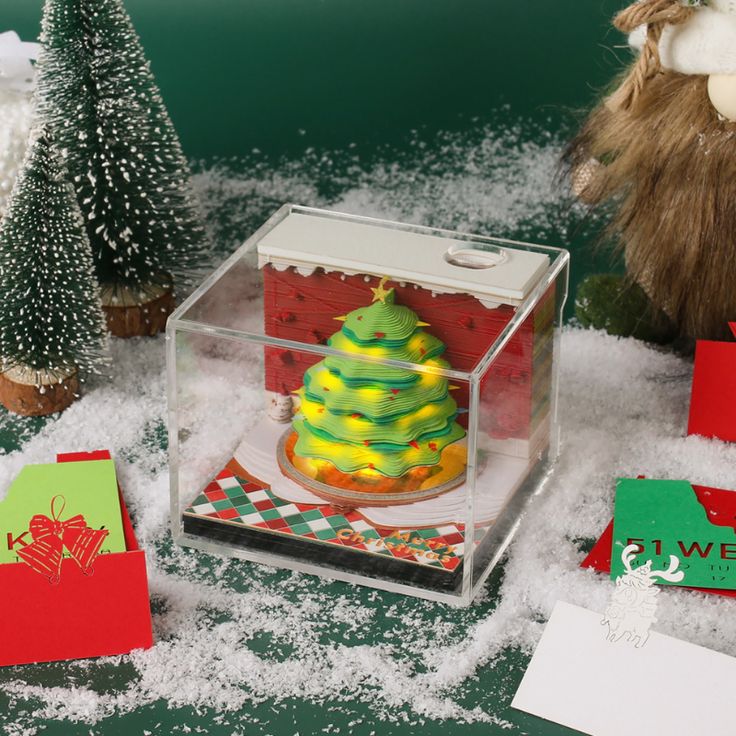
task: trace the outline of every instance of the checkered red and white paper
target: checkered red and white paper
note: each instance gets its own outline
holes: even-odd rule
[[[187,516],[211,519],[273,533],[301,538],[319,543],[353,549],[364,553],[381,555],[428,567],[449,571],[455,570],[462,561],[464,550],[464,527],[459,524],[450,524],[432,528],[402,529],[375,527],[356,511],[346,511],[326,504],[316,505],[288,502],[277,497],[269,489],[246,478],[239,477],[229,469],[225,469],[213,480],[184,512]]]

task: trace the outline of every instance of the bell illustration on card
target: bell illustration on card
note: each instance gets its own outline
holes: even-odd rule
[[[51,517],[40,514],[34,515],[30,521],[29,528],[33,541],[18,550],[17,555],[35,571],[47,577],[52,584],[59,583],[61,576],[61,566],[65,550],[73,558],[86,576],[93,572],[93,564],[109,531],[105,529],[89,529],[83,515],[78,514],[65,521],[60,520],[66,504],[64,497],[58,494],[51,500]]]

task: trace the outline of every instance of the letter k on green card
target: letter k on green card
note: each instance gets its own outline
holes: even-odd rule
[[[679,583],[657,581],[663,585],[677,585],[693,587],[736,589],[736,492],[695,487],[686,481],[643,479],[618,479],[616,488],[611,573],[613,579],[626,573],[621,557],[624,547],[635,543],[640,549],[633,566],[644,564],[648,560],[652,560],[654,568],[668,568],[671,554],[678,558],[684,577]]]
[[[55,544],[59,556],[68,556],[71,538],[75,538],[81,554],[90,550],[93,536],[102,541],[93,550],[102,553],[124,552],[126,549],[115,469],[112,459],[25,466],[8,489],[6,497],[0,501],[0,564],[19,562],[23,554],[39,544],[50,554]],[[85,540],[85,534],[91,539]]]

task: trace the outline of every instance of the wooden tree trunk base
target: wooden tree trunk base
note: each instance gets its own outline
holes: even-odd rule
[[[0,403],[13,413],[25,416],[41,416],[61,412],[74,402],[79,395],[79,381],[76,373],[59,382],[46,385],[39,387],[33,384],[17,382],[9,378],[4,373],[0,373]]]
[[[169,288],[162,294],[147,301],[132,305],[114,305],[103,302],[102,308],[106,318],[108,329],[113,336],[126,338],[140,336],[154,336],[165,330],[167,319],[175,307],[175,300],[172,292]]]

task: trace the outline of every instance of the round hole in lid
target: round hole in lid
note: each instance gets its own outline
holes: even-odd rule
[[[505,262],[507,258],[506,252],[496,246],[480,243],[464,243],[451,246],[444,255],[445,260],[452,265],[463,268],[476,270],[492,268]]]

